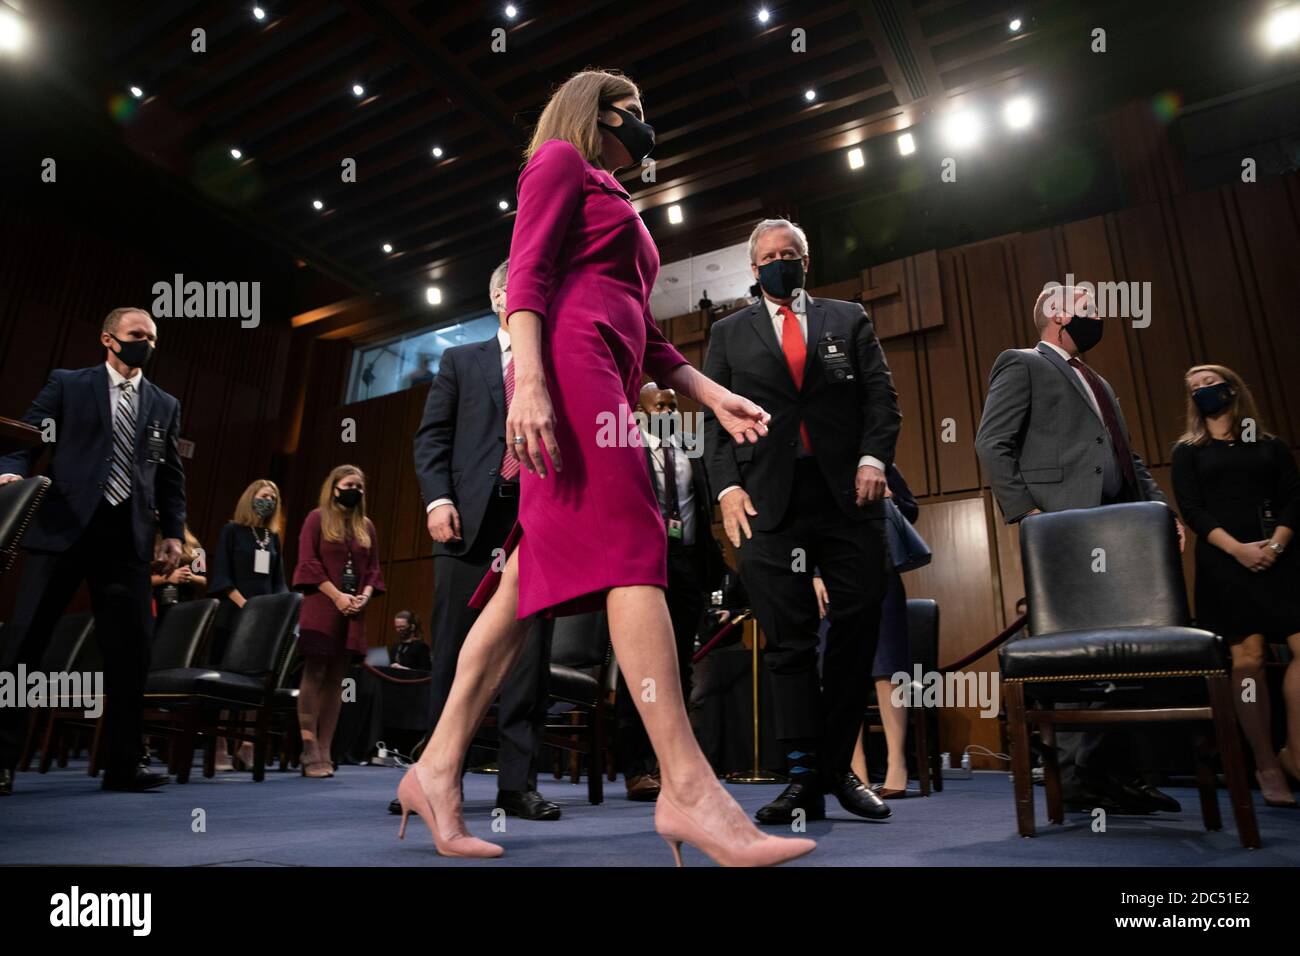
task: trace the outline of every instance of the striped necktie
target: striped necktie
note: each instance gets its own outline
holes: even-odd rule
[[[500,469],[500,474],[503,481],[517,481],[520,471],[520,462],[515,456],[512,443],[514,436],[506,435],[507,442]],[[515,385],[513,362],[512,356],[507,362],[504,377],[504,389],[507,413],[513,400]]]
[[[114,417],[113,442],[113,452],[109,474],[105,489],[105,498],[113,505],[118,505],[130,497],[132,465],[134,459],[135,413],[132,395],[134,389],[132,381],[124,381],[118,386],[121,390]]]

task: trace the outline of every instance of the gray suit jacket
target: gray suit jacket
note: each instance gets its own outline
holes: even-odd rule
[[[1101,505],[1106,480],[1115,478],[1116,464],[1104,423],[1095,410],[1084,385],[1064,358],[1041,342],[1035,349],[1005,350],[995,361],[989,380],[989,389],[976,440],[976,449],[1006,521],[1013,523],[1035,508],[1048,512]],[[1140,499],[1167,502],[1139,456],[1132,454]],[[1123,413],[1111,387],[1102,379],[1126,440],[1132,445]]]

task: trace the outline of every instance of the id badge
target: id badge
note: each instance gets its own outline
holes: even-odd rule
[[[259,549],[255,552],[254,563],[254,573],[259,574],[269,574],[271,564],[269,551]]]
[[[829,335],[817,344],[819,358],[828,383],[835,384],[854,381],[855,377],[852,362],[847,352],[844,338],[831,337]]]
[[[683,523],[680,519],[666,518],[667,535],[669,539],[681,540],[683,536]]]
[[[339,589],[346,594],[353,595],[357,594],[358,576],[350,559],[342,573]]]
[[[156,464],[164,462],[165,438],[165,433],[158,422],[153,422],[146,427],[147,462]]]

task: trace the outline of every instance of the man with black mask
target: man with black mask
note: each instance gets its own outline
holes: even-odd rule
[[[14,620],[5,629],[0,669],[13,672],[21,665],[35,672],[55,625],[83,581],[88,585],[95,618],[95,637],[103,656],[107,755],[103,785],[106,790],[146,791],[167,782],[168,776],[139,768],[143,690],[152,638],[150,567],[157,528],[162,536],[161,562],[168,572],[180,563],[186,511],[183,470],[178,450],[179,402],[142,375],[157,340],[156,326],[146,310],[119,307],[108,314],[100,332],[106,363],[78,370],[55,370],[22,419],[40,430],[53,426],[52,458],[46,472],[52,483],[22,544],[27,552]],[[11,791],[26,710],[0,707],[0,796]],[[21,479],[34,467],[45,446],[37,446],[0,458],[0,484]]]
[[[752,271],[763,291],[760,301],[712,325],[704,373],[771,412],[768,436],[756,444],[736,445],[706,409],[705,456],[711,486],[717,490],[726,533],[737,550],[740,572],[768,646],[764,658],[771,676],[776,733],[786,757],[791,784],[756,816],[760,823],[787,825],[794,819],[822,819],[828,792],[852,814],[879,821],[891,810],[852,773],[850,765],[868,695],[885,585],[884,470],[893,458],[901,417],[889,370],[869,317],[858,303],[810,297],[804,290],[809,254],[804,231],[785,219],[768,219],[756,225],[749,242]],[[821,678],[818,673],[819,615],[811,577],[818,566],[837,612],[828,636]]]
[[[1080,357],[1101,342],[1104,325],[1087,287],[1068,287],[1052,282],[1042,289],[1032,312],[1041,339],[1035,348],[1003,351],[995,360],[975,447],[1007,524],[1034,514],[1136,501],[1168,502],[1139,455],[1133,451],[1122,409],[1109,383]],[[1128,766],[1129,734],[1058,732],[1057,739],[1061,762],[1063,796],[1068,809],[1086,811],[1099,807],[1114,812],[1179,811],[1179,803],[1148,784]],[[1176,522],[1181,543],[1184,529]]]

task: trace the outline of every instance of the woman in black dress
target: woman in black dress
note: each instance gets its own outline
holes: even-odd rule
[[[210,554],[208,594],[221,600],[206,657],[209,666],[218,666],[237,623],[240,611],[250,598],[287,591],[283,570],[281,542],[284,523],[278,486],[270,480],[257,479],[247,487],[237,502],[233,517],[222,529],[216,549]],[[217,740],[217,770],[225,770],[252,766],[252,743],[243,743],[234,765],[227,760],[225,739]]]
[[[1188,388],[1187,429],[1174,448],[1171,476],[1180,512],[1197,535],[1195,593],[1197,624],[1230,640],[1234,681],[1239,687],[1248,677],[1256,688],[1253,701],[1234,694],[1240,724],[1254,754],[1261,791],[1269,806],[1297,806],[1283,772],[1300,779],[1295,756],[1300,748],[1300,576],[1300,561],[1289,546],[1300,514],[1300,475],[1288,443],[1263,431],[1251,393],[1239,375],[1223,365],[1199,365],[1185,373]],[[1266,639],[1288,642],[1293,656],[1282,682],[1287,716],[1287,745],[1275,756],[1272,745],[1269,696],[1263,668]]]

